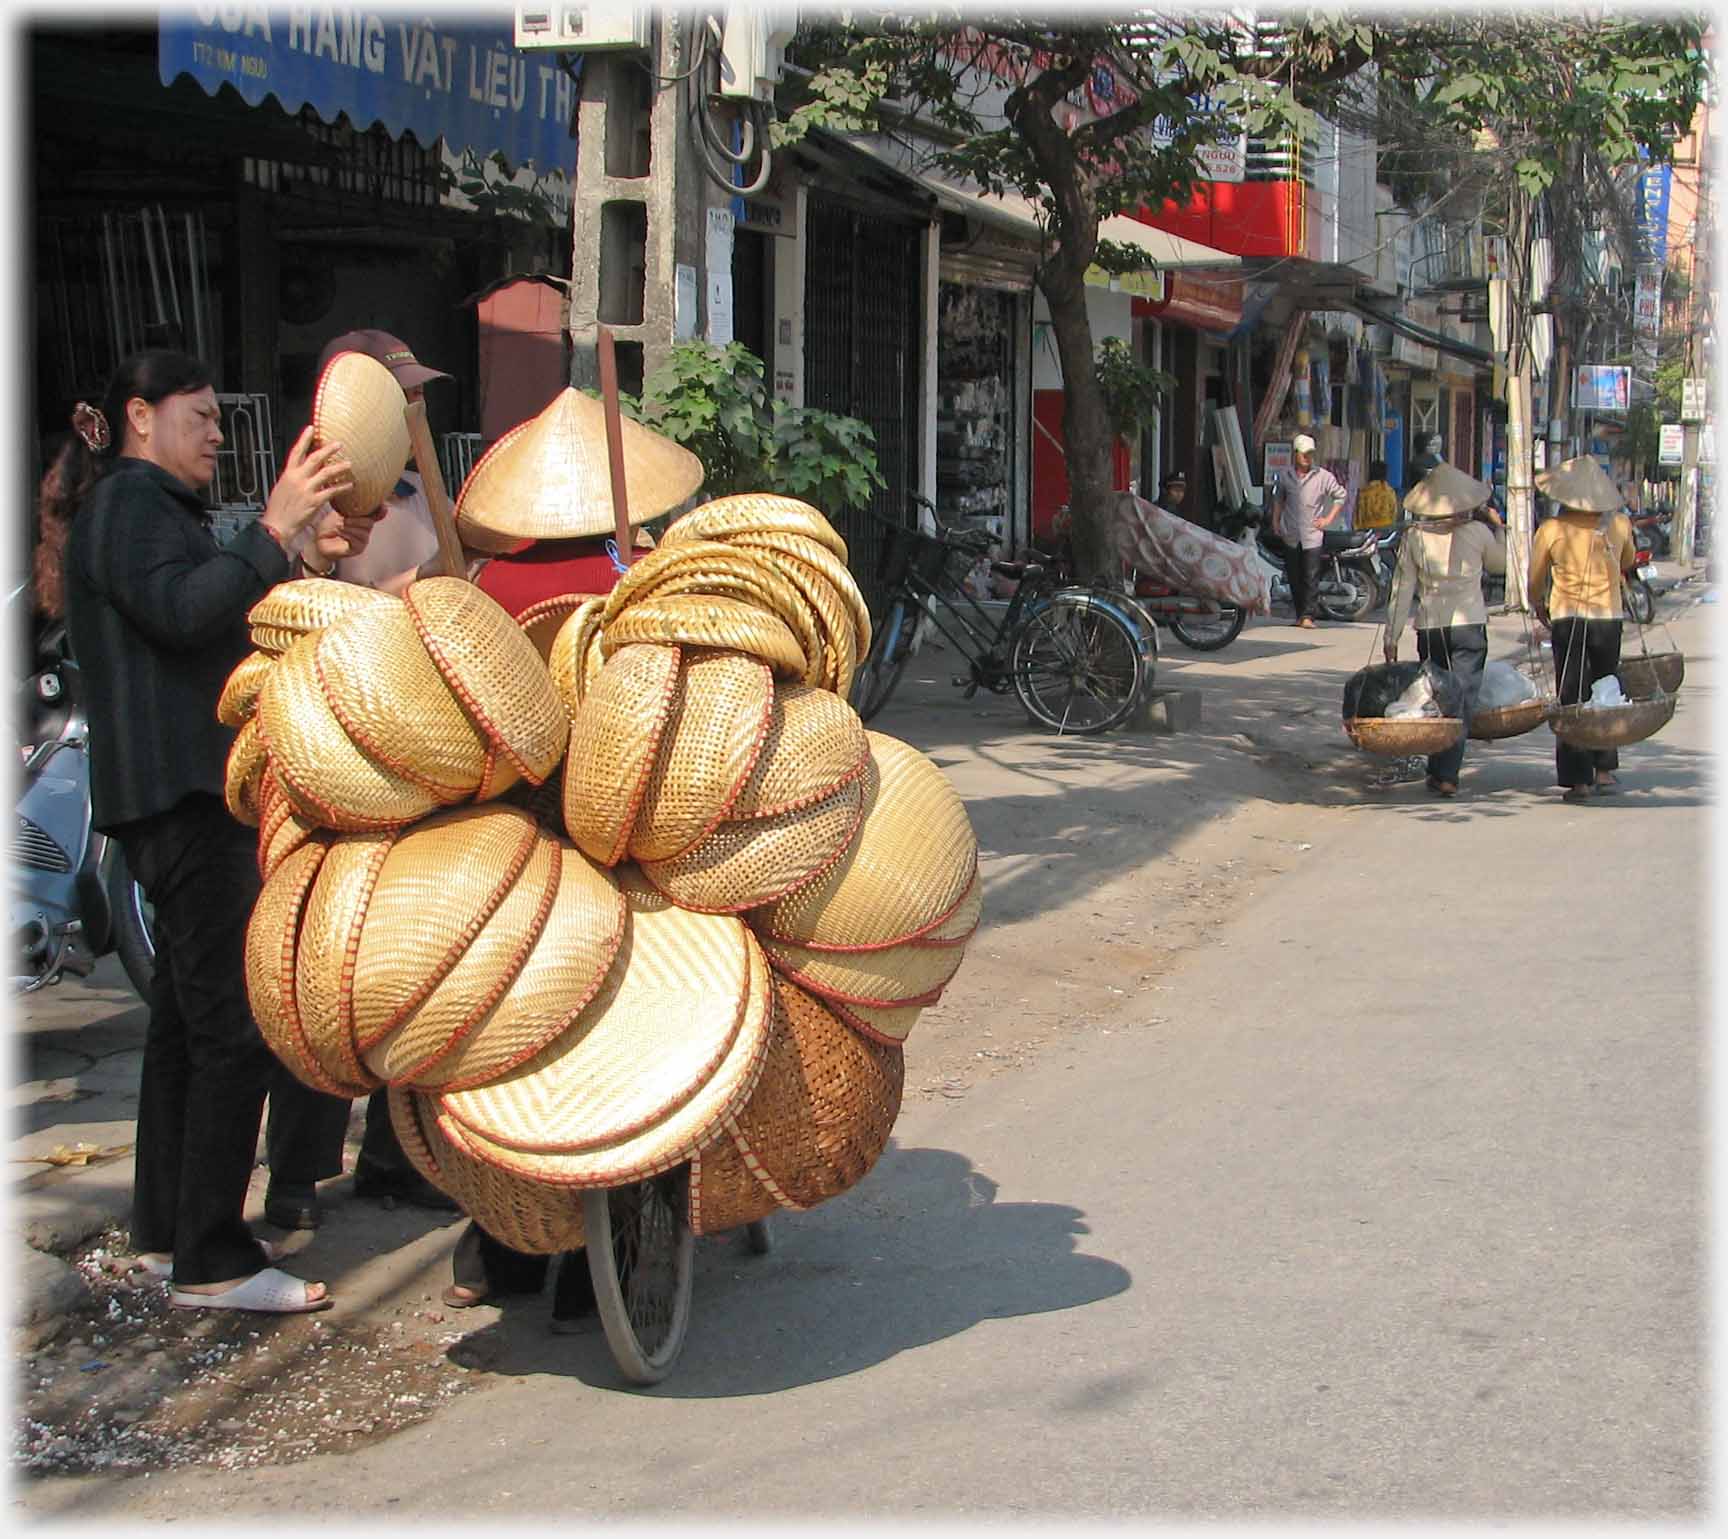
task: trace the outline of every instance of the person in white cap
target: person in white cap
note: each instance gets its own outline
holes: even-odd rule
[[[1297,434],[1292,443],[1293,471],[1280,479],[1272,501],[1271,513],[1275,532],[1286,548],[1285,561],[1298,628],[1314,628],[1324,529],[1336,519],[1346,499],[1345,489],[1331,472],[1314,464],[1315,440],[1307,434]]]
[[[1384,654],[1387,663],[1396,662],[1400,639],[1413,606],[1416,612],[1418,656],[1454,673],[1464,685],[1466,725],[1473,709],[1488,650],[1487,614],[1481,587],[1482,572],[1505,572],[1507,555],[1502,521],[1489,503],[1493,488],[1442,462],[1408,493],[1402,506],[1416,521],[1402,543],[1389,601]],[[1428,791],[1448,799],[1455,794],[1466,747],[1466,737],[1451,748],[1428,757],[1426,770]]]
[[[1593,456],[1573,458],[1537,476],[1538,488],[1561,505],[1559,514],[1544,521],[1535,531],[1529,568],[1528,599],[1533,612],[1550,629],[1558,698],[1562,705],[1588,701],[1594,682],[1618,672],[1622,635],[1621,584],[1637,563],[1631,522],[1621,510],[1620,491]],[[1617,785],[1618,751],[1577,748],[1556,737],[1556,777],[1567,802],[1587,801],[1593,789],[1601,793]]]

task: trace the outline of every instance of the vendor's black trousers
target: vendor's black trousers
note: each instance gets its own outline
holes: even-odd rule
[[[154,906],[155,966],[139,1093],[132,1226],[133,1247],[142,1252],[173,1252],[176,1283],[199,1284],[245,1277],[268,1265],[242,1214],[255,1154],[263,1105],[277,1062],[255,1025],[244,987],[244,934],[259,887],[254,833],[231,817],[218,796],[195,792],[169,810],[115,831],[132,872]]]
[[[1284,559],[1296,619],[1314,618],[1317,613],[1323,551],[1321,547],[1305,548],[1286,544],[1284,551]]]
[[[1463,687],[1465,699],[1463,711],[1465,734],[1454,747],[1428,757],[1427,774],[1433,779],[1456,783],[1466,751],[1470,716],[1474,710],[1487,655],[1488,642],[1486,624],[1416,629],[1418,658],[1454,673]]]
[[[1559,703],[1578,704],[1589,699],[1593,683],[1618,671],[1622,639],[1622,621],[1556,616],[1550,628]],[[1575,747],[1556,737],[1556,777],[1559,784],[1567,788],[1593,785],[1598,771],[1614,772],[1619,768],[1616,749],[1597,750]]]

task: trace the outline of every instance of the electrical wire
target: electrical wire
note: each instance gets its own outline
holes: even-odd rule
[[[711,102],[718,97],[720,31],[711,15],[692,19],[692,50],[697,57],[685,76],[680,77],[689,96],[688,110],[696,128],[694,138],[699,160],[708,177],[732,196],[750,197],[764,189],[772,172],[772,155],[767,143],[773,118],[772,104],[750,100],[739,105],[736,121],[740,139],[739,149],[734,150],[716,122]],[[747,168],[752,160],[757,160],[757,172],[742,185],[735,179],[740,169]]]

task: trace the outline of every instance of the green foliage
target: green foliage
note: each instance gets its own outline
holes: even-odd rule
[[[714,497],[765,490],[799,498],[832,515],[844,508],[863,506],[885,482],[878,468],[873,430],[860,420],[807,407],[794,407],[767,395],[762,361],[740,343],[717,345],[691,340],[676,345],[645,381],[641,401],[621,396],[621,405],[628,413],[690,449],[704,463],[704,495]]]
[[[1176,384],[1175,376],[1140,363],[1134,358],[1129,344],[1120,337],[1108,337],[1099,343],[1095,352],[1095,365],[1112,431],[1119,438],[1132,442],[1152,423],[1163,399]]]

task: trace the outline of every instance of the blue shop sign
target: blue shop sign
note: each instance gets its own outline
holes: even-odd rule
[[[160,16],[159,77],[164,86],[188,73],[211,95],[227,84],[253,106],[272,95],[290,114],[309,104],[328,122],[342,112],[360,129],[379,122],[394,136],[410,131],[423,146],[442,136],[452,151],[500,152],[513,167],[531,164],[541,172],[572,169],[575,147],[569,130],[578,87],[550,52],[515,49],[512,12],[503,12],[496,20],[435,17],[343,7],[272,7],[232,4],[198,4]]]

